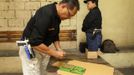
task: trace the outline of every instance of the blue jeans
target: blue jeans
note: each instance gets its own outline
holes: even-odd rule
[[[96,34],[95,38],[94,36],[94,39],[92,33],[88,33],[87,31],[86,36],[86,38],[87,42],[88,50],[97,51],[98,49],[99,48],[100,48],[102,41],[102,34],[100,33],[101,34]]]

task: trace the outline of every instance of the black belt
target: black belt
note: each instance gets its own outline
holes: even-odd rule
[[[89,29],[85,32],[93,34],[92,35],[92,39],[95,39],[96,35],[101,34],[101,30],[103,29]]]
[[[102,29],[87,29],[86,32],[93,33],[94,34],[96,32],[101,32]]]

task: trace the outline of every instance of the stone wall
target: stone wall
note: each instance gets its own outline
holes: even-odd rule
[[[34,15],[37,9],[43,6],[54,2],[58,2],[62,0],[0,0],[0,31],[22,31],[25,27],[27,23],[31,17],[32,16]],[[75,16],[71,19],[67,20],[64,20],[61,24],[61,30],[70,30],[75,29],[76,31],[77,21],[77,15]],[[15,43],[0,43],[0,50],[14,50],[18,49]],[[69,40],[68,42],[63,42],[61,43],[63,48],[67,49],[68,48],[76,48],[76,42],[74,41],[71,43],[74,45],[68,44]],[[66,45],[67,44],[69,45]]]
[[[57,2],[61,1],[59,0],[0,0],[0,30],[3,31],[10,31],[19,30],[23,30],[30,18],[36,11],[36,10],[42,6],[52,3],[56,1]],[[73,17],[72,19],[63,21],[61,25],[61,29],[76,29],[76,22],[77,24],[76,20],[77,16]]]

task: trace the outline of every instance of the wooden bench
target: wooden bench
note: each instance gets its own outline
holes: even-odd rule
[[[9,42],[16,42],[14,41],[19,40],[22,34],[22,31],[0,31],[0,43]],[[76,30],[61,30],[60,33],[59,37],[60,35],[60,41],[76,41]]]

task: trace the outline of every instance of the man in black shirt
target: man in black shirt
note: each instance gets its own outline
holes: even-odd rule
[[[79,9],[79,1],[77,0],[62,0],[61,2],[57,4],[57,3],[50,4],[42,7],[38,9],[36,13],[29,21],[25,29],[24,30],[21,41],[22,40],[28,39],[29,42],[28,43],[32,48],[35,54],[35,57],[30,59],[31,60],[27,59],[27,53],[24,51],[27,50],[24,46],[20,46],[20,49],[19,54],[22,61],[23,73],[23,75],[46,75],[46,68],[49,61],[49,56],[52,56],[56,58],[61,59],[64,57],[65,53],[61,48],[59,42],[59,36],[60,26],[61,20],[69,19],[76,14]],[[56,50],[54,49],[50,49],[48,46],[53,42],[56,49]]]
[[[90,10],[86,17],[85,18],[83,22],[83,24],[82,31],[86,33],[86,37],[88,49],[90,51],[97,51],[101,44],[102,38],[101,30],[102,28],[102,19],[101,12],[98,7],[98,0],[84,0],[84,3],[87,3],[87,7],[89,11]]]

